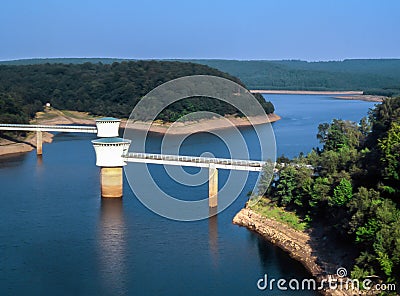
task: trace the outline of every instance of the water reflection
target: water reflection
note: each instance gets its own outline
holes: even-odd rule
[[[218,265],[218,259],[219,255],[218,250],[218,221],[217,208],[215,207],[209,209],[208,228],[209,226],[209,245],[211,256],[213,263],[213,264],[216,268]]]
[[[4,155],[0,155],[0,168],[4,168],[17,167],[22,164],[27,156],[27,153],[16,153],[14,154]]]
[[[265,270],[267,270],[270,266],[276,255],[276,247],[269,243],[265,241],[266,240],[257,234],[252,234],[253,241],[254,240],[256,240],[257,245],[260,259],[261,263]]]
[[[123,211],[123,199],[102,199],[101,202],[100,218],[98,243],[99,245],[99,256],[100,274],[105,291],[105,294],[121,295],[126,294],[126,281],[126,260],[125,255],[127,251],[126,234],[126,229]]]
[[[43,164],[43,155],[37,155],[37,164],[38,166],[42,166]]]

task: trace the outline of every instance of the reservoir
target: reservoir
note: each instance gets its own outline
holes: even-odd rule
[[[282,290],[258,291],[256,283],[265,273],[270,278],[302,279],[308,277],[306,270],[281,250],[266,242],[256,234],[232,224],[233,216],[246,204],[248,191],[254,186],[255,178],[251,174],[241,194],[225,211],[210,219],[192,222],[179,222],[160,217],[149,210],[135,197],[126,181],[124,185],[124,198],[120,200],[100,200],[99,168],[95,166],[95,155],[90,141],[96,137],[90,135],[58,133],[54,138],[54,143],[43,146],[44,154],[42,159],[37,159],[35,152],[0,158],[0,295],[221,295],[282,295]],[[269,95],[265,97],[274,103],[276,112],[283,119],[273,124],[277,143],[277,153],[292,157],[302,151],[307,152],[318,143],[315,136],[318,124],[336,118],[359,121],[374,104],[370,102],[339,100],[327,96],[311,95]],[[207,183],[196,187],[182,186],[169,178],[162,166],[150,165],[152,176],[159,186],[180,199],[189,200],[204,198],[208,193]],[[219,157],[229,157],[229,152],[225,144],[215,136],[207,133],[200,133],[188,137],[181,146],[182,154],[197,155],[210,151]],[[149,140],[149,152],[157,152],[161,137],[154,134]],[[252,129],[240,129],[248,145],[252,146],[254,135]],[[317,295],[317,292],[287,291],[287,295]],[[229,175],[229,171],[220,170],[221,187]],[[195,168],[186,171],[197,173]]]

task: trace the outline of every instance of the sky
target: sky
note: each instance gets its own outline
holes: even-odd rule
[[[145,59],[223,59],[256,60],[299,59],[310,61],[342,60],[352,58],[400,58],[400,0],[247,0],[141,0],[1,0],[0,5],[0,60],[7,60],[27,58],[80,57],[103,57]]]

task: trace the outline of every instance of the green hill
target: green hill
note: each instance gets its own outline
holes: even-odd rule
[[[348,258],[341,257],[342,264],[352,270],[350,278],[363,280],[369,277],[374,277],[386,283],[400,283],[400,97],[388,98],[371,110],[368,117],[361,120],[359,124],[352,122],[335,119],[330,123],[319,124],[317,137],[323,145],[322,149],[313,150],[306,155],[302,154],[290,161],[282,157],[278,162],[283,161],[285,165],[278,167],[279,172],[266,190],[268,199],[264,199],[256,209],[261,213],[268,213],[271,203],[277,205],[298,216],[297,221],[307,222],[310,227],[316,229],[323,229],[328,241],[340,241],[340,245],[347,247]],[[385,295],[399,295],[395,293]]]
[[[392,96],[400,93],[400,59],[352,59],[341,61],[315,62],[310,62],[295,60],[281,60],[274,61],[260,60],[256,61],[220,60],[214,60],[199,59],[195,60],[174,60],[182,62],[191,62],[208,66],[237,77],[250,89],[302,90],[359,90],[363,91],[367,94],[375,94]],[[110,64],[117,62],[128,61],[124,59],[102,58],[52,58],[50,59],[31,59],[0,62],[0,64],[9,65],[27,65],[51,63],[80,64],[88,62],[95,63]]]
[[[47,64],[45,63],[52,64],[78,64],[91,63],[95,64],[99,63],[106,64],[111,64],[115,62],[132,61],[137,61],[133,59],[106,58],[36,58],[34,59],[23,59],[4,61],[0,61],[0,65],[34,65]]]
[[[356,59],[352,60],[321,62],[309,62],[293,60],[281,61],[246,61],[224,60],[189,60],[192,62],[203,64],[223,71],[240,78],[249,88],[254,89],[297,90],[361,90],[368,94],[393,95],[400,94],[400,59]]]
[[[32,64],[20,65],[0,65],[0,122],[26,122],[35,115],[36,111],[41,111],[45,103],[50,102],[55,108],[89,112],[95,115],[104,115],[122,118],[127,118],[135,105],[141,98],[154,88],[170,80],[180,77],[191,75],[211,75],[223,77],[243,85],[242,81],[235,77],[204,65],[189,63],[161,61],[132,61],[115,62],[111,59],[104,63],[98,59],[92,60],[99,63],[81,63],[88,59],[74,59],[55,64],[39,62],[43,60],[31,60]],[[174,121],[185,114],[198,111],[209,111],[223,115],[239,113],[234,107],[216,99],[195,97],[179,101],[171,105],[160,114],[158,118],[165,121]],[[275,109],[270,102],[266,102],[260,94],[257,98],[267,113],[272,113]]]

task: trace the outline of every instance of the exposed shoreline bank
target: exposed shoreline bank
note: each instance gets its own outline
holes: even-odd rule
[[[29,152],[35,149],[36,147],[36,137],[35,133],[30,133],[25,139],[21,140],[15,139],[17,140],[1,139],[0,140],[0,156],[7,155],[22,153]],[[50,133],[46,132],[43,132],[42,137],[43,144],[44,143],[51,143],[53,140],[54,135]]]
[[[231,128],[235,127],[239,128],[253,125],[258,125],[277,121],[282,118],[274,113],[267,116],[257,117],[251,118],[251,122],[245,118],[229,116],[218,118],[205,119],[197,121],[190,122],[169,124],[154,122],[150,124],[145,122],[138,122],[134,124],[135,130],[144,131],[148,130],[153,133],[163,134],[168,133],[172,135],[190,134]],[[51,109],[44,112],[38,112],[37,116],[31,122],[31,124],[58,125],[74,124],[94,126],[96,117],[91,116],[87,113],[71,111],[62,111]],[[35,133],[29,133],[27,137],[23,140],[15,139],[0,139],[0,156],[4,155],[28,152],[36,148],[36,138]],[[50,133],[43,132],[43,143],[51,143],[54,135]],[[121,122],[121,128],[125,128],[127,120],[123,119]]]
[[[294,259],[302,264],[319,283],[324,280],[333,279],[337,278],[336,271],[339,267],[345,267],[345,261],[343,252],[331,245],[326,239],[325,232],[315,229],[311,232],[296,230],[282,223],[272,219],[267,218],[256,212],[246,207],[236,214],[233,220],[234,224],[245,227],[259,234],[265,239],[286,252]],[[338,289],[334,290],[326,288],[318,291],[324,295],[353,295],[352,290]],[[346,277],[342,279],[346,282]],[[334,249],[334,255],[332,252]]]
[[[282,118],[278,115],[273,113],[266,116],[268,117],[262,116],[254,117],[250,118],[251,122],[246,118],[227,116],[219,118],[203,119],[197,121],[169,123],[160,123],[154,122],[150,123],[142,122],[136,122],[133,124],[134,130],[144,131],[148,131],[153,133],[175,135],[182,135],[218,130],[227,129],[235,127],[238,128],[275,122]],[[126,128],[126,119],[120,122],[122,128]]]
[[[287,94],[310,95],[330,95],[337,99],[352,100],[356,100],[372,102],[381,102],[388,97],[376,95],[364,95],[362,91],[314,91],[292,90],[251,90],[251,93],[270,94]]]
[[[298,94],[327,95],[363,95],[363,91],[316,91],[296,90],[250,90],[251,93],[270,94]]]
[[[383,96],[367,95],[343,95],[339,96],[335,96],[336,99],[349,100],[358,100],[370,102],[381,102],[388,97]]]

